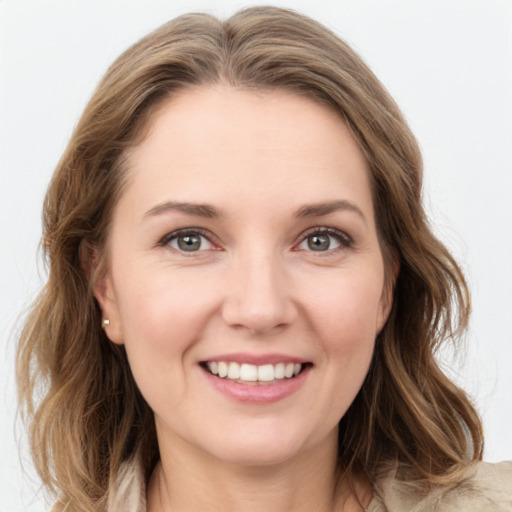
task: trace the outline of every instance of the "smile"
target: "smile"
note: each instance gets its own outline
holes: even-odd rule
[[[235,381],[241,384],[270,384],[285,379],[292,379],[300,374],[306,364],[296,363],[290,362],[286,363],[282,362],[275,364],[269,364],[257,365],[245,363],[240,364],[236,362],[220,361],[210,361],[203,363],[203,367],[211,374],[223,379]]]

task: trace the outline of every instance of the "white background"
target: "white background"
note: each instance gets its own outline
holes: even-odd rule
[[[437,233],[453,251],[468,274],[473,294],[474,313],[467,341],[466,355],[456,363],[449,359],[450,370],[474,398],[483,417],[487,438],[485,460],[512,459],[512,153],[512,0],[313,0],[274,2],[303,11],[335,30],[360,52],[399,103],[422,145],[426,171],[425,201]],[[15,423],[16,408],[13,357],[20,315],[34,297],[45,271],[37,259],[41,204],[46,185],[82,109],[101,75],[122,50],[153,28],[181,13],[202,9],[224,17],[255,2],[163,0],[0,0],[0,308],[0,511],[5,512],[45,510],[26,455],[22,455],[28,474],[23,477],[18,449],[23,433]]]

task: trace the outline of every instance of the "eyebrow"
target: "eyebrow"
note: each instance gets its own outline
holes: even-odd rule
[[[172,201],[166,201],[155,206],[145,213],[144,218],[148,218],[164,214],[173,211],[177,211],[185,214],[199,217],[212,219],[219,218],[222,216],[220,211],[212,205],[206,204]]]
[[[149,218],[175,211],[198,217],[212,219],[217,219],[223,216],[220,210],[213,206],[208,204],[184,202],[172,201],[166,201],[153,207],[145,213],[144,218]],[[357,205],[347,200],[335,200],[331,201],[303,205],[295,211],[294,216],[298,218],[303,218],[318,217],[330,214],[339,211],[350,211],[355,213],[367,224],[366,217],[362,211]]]
[[[361,209],[355,204],[347,200],[335,200],[333,201],[302,205],[296,212],[295,216],[299,218],[318,217],[339,211],[348,211],[356,213],[366,224],[367,220]]]

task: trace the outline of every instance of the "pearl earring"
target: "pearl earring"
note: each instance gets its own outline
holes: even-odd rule
[[[110,324],[110,320],[108,319],[104,319],[102,322],[102,328],[104,329]]]

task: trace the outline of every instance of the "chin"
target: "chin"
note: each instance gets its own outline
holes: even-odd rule
[[[230,464],[248,467],[262,467],[277,466],[302,457],[306,454],[313,444],[306,433],[293,431],[280,425],[272,428],[249,429],[232,432],[221,439],[211,440],[209,453],[216,458]]]
[[[300,449],[296,448],[279,446],[262,446],[261,443],[246,443],[240,446],[232,447],[233,449],[218,455],[225,463],[245,467],[264,467],[277,466],[285,463],[295,458],[300,453]]]

